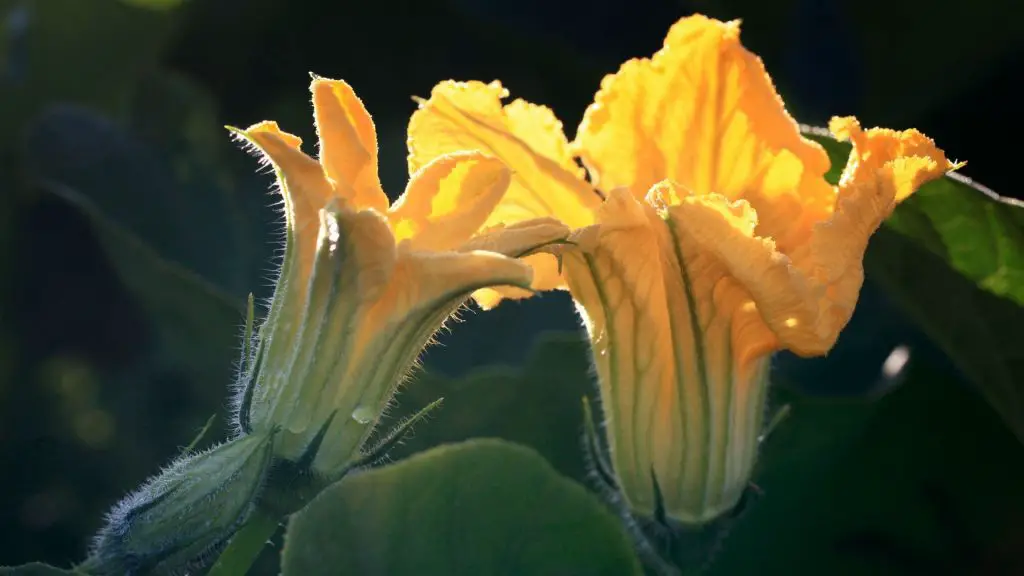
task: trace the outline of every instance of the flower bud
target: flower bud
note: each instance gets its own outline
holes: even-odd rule
[[[90,574],[117,576],[128,574],[183,574],[201,566],[216,554],[247,518],[262,488],[271,464],[272,433],[240,437],[201,453],[183,457],[119,503],[107,514],[106,523],[96,538],[90,557],[83,566]]]

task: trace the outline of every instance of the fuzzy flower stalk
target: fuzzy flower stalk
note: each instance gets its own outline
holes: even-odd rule
[[[503,105],[507,92],[499,83],[446,81],[436,86],[410,121],[410,170],[458,150],[480,150],[502,160],[515,171],[509,189],[490,218],[508,225],[533,217],[554,217],[572,228],[571,244],[560,248],[561,261],[542,253],[526,260],[535,268],[533,289],[569,289],[589,337],[598,376],[613,484],[634,514],[698,527],[733,510],[750,481],[764,424],[770,355],[784,349],[808,358],[827,354],[853,313],[863,279],[862,259],[870,237],[898,203],[925,183],[955,168],[933,142],[916,130],[863,129],[854,118],[833,118],[829,128],[836,138],[852,141],[853,148],[837,187],[825,181],[831,163],[823,147],[805,138],[786,110],[760,59],[741,46],[739,22],[721,22],[698,15],[677,21],[654,57],[630,60],[605,78],[571,143],[551,110],[519,100]],[[498,288],[484,294],[486,304],[531,293]]]

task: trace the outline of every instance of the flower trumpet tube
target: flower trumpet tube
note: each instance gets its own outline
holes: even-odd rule
[[[512,173],[501,161],[478,152],[462,152],[439,156],[413,173],[403,195],[391,205],[378,179],[376,135],[372,119],[352,90],[345,82],[314,78],[311,88],[319,146],[318,160],[301,151],[301,140],[268,121],[234,132],[274,167],[284,206],[286,225],[285,254],[271,303],[238,397],[238,425],[246,434],[276,430],[275,456],[292,462],[307,460],[313,471],[330,475],[356,461],[396,388],[438,328],[475,290],[495,286],[530,289],[532,268],[515,258],[547,243],[565,238],[568,229],[552,218],[525,219],[509,226],[484,226],[507,190]]]
[[[654,57],[629,61],[604,80],[571,143],[550,109],[517,100],[502,106],[507,93],[499,83],[446,81],[436,86],[409,122],[411,169],[458,150],[480,150],[501,159],[514,170],[509,189],[489,219],[509,226],[525,218],[554,217],[572,227],[571,244],[560,247],[562,267],[547,255],[531,256],[535,289],[568,288],[589,334],[598,375],[614,479],[632,510],[643,515],[665,515],[687,524],[704,524],[734,508],[750,480],[762,431],[770,354],[785,349],[806,357],[826,355],[852,315],[863,279],[862,260],[869,238],[896,205],[925,183],[955,168],[929,138],[914,130],[862,129],[854,118],[833,118],[829,130],[854,144],[838,186],[825,181],[830,159],[818,144],[803,137],[779,97],[760,59],[741,46],[739,22],[721,22],[698,15],[677,21]],[[489,302],[525,294],[496,289],[488,293]],[[591,177],[586,181],[575,159],[580,159]]]

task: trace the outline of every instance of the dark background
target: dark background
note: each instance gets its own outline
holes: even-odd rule
[[[109,0],[0,0],[0,162],[0,536],[0,566],[38,559],[63,565],[80,559],[106,508],[172,457],[215,412],[222,423],[231,368],[229,350],[211,350],[216,378],[197,378],[191,364],[167,340],[114,270],[88,217],[39,184],[38,174],[66,174],[133,209],[133,232],[182,248],[184,266],[216,279],[229,297],[269,296],[277,226],[267,174],[256,176],[256,162],[230,143],[222,124],[244,126],[268,118],[313,143],[308,72],[349,81],[372,113],[380,137],[382,181],[393,198],[406,181],[404,128],[415,105],[409,96],[425,96],[440,79],[500,79],[513,95],[554,108],[570,136],[603,76],[628,58],[653,54],[673,21],[696,10],[721,19],[742,18],[744,44],[762,57],[793,114],[803,123],[824,124],[831,114],[856,114],[866,126],[919,127],[955,159],[970,161],[963,172],[1005,195],[1022,198],[1016,142],[1023,127],[1017,81],[1024,70],[1024,17],[1012,1],[834,0],[719,1],[591,0],[496,2],[473,0],[343,2],[259,0],[193,0],[167,12]],[[575,318],[563,295],[523,304],[507,304],[486,318],[469,315],[428,354],[427,366],[448,375],[491,362],[521,362],[532,334],[541,329],[574,330]],[[881,297],[866,291],[860,316],[872,315],[872,330],[851,330],[828,361],[777,363],[790,377],[850,390],[867,385],[894,341],[921,339]],[[234,254],[228,228],[192,178],[195,164],[250,209],[247,251],[236,258],[202,259],[211,252]],[[867,368],[848,364],[852,355],[867,359]]]

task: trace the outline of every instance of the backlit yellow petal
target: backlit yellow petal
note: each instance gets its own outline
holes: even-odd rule
[[[863,131],[853,118],[835,118],[829,126],[838,138],[849,138],[854,144],[849,161],[840,180],[835,211],[832,217],[815,226],[807,250],[801,251],[796,263],[805,273],[826,287],[824,313],[830,315],[829,324],[837,333],[847,324],[853,312],[863,280],[863,258],[871,236],[892,212],[898,202],[908,197],[922,185],[958,167],[947,160],[943,152],[935,146],[934,142],[916,130],[897,131],[877,128]]]
[[[315,78],[311,85],[316,127],[320,142],[320,160],[329,178],[341,184],[341,190],[351,190],[352,197],[347,199],[357,208],[371,208],[383,212],[388,208],[388,199],[381,187],[378,172],[378,147],[374,124],[363,104],[348,84],[343,81]]]
[[[719,193],[732,200],[746,198],[760,214],[760,234],[774,238],[784,249],[806,240],[812,223],[825,218],[834,201],[832,190],[822,178],[831,165],[823,148],[801,136],[796,122],[788,115],[760,59],[745,49],[739,41],[739,22],[721,22],[697,15],[680,20],[670,29],[662,49],[651,58],[627,61],[616,74],[607,76],[582,122],[573,146],[589,169],[596,186],[604,191],[627,185],[637,197],[643,197],[654,184],[667,178],[698,194]]]
[[[495,252],[513,257],[521,257],[531,253],[554,242],[563,240],[569,235],[569,228],[555,218],[536,218],[509,225],[498,225],[486,228],[480,231],[472,238],[462,245],[462,250],[481,250]]]
[[[882,169],[890,163],[894,172],[887,185],[893,187],[895,201],[900,202],[917,190],[923,184],[961,166],[950,162],[932,140],[915,129],[900,131],[882,128],[874,128],[864,131],[854,117],[835,117],[830,122],[829,129],[838,140],[851,140],[854,146],[840,181],[840,190],[851,181],[870,179],[876,170]]]
[[[374,338],[407,322],[414,313],[444,308],[449,314],[466,299],[471,291],[487,286],[513,286],[528,288],[532,279],[532,271],[528,266],[517,260],[494,253],[481,251],[465,252],[423,252],[409,250],[402,248],[394,274],[387,288],[367,312],[357,339],[357,347],[365,349]]]
[[[516,99],[503,107],[504,118],[507,129],[538,154],[557,162],[560,167],[580,179],[585,178],[585,171],[575,160],[561,122],[550,108],[525,101],[521,99]]]
[[[294,255],[294,264],[298,270],[291,275],[308,278],[312,265],[319,225],[319,211],[335,198],[335,191],[325,177],[322,167],[318,162],[300,150],[301,141],[298,137],[281,131],[275,122],[261,122],[239,132],[240,136],[260,150],[275,168],[284,202],[290,246],[289,252]]]
[[[510,181],[510,171],[501,161],[477,152],[461,152],[439,157],[412,175],[405,192],[388,213],[398,241],[408,240],[413,250],[451,250],[459,247],[481,228],[505,193]]]
[[[492,251],[518,258],[533,269],[533,281],[529,290],[512,287],[497,287],[481,289],[473,293],[473,298],[482,309],[487,310],[496,306],[504,299],[518,299],[529,298],[537,292],[565,288],[565,283],[560,274],[558,261],[554,255],[546,252],[545,248],[564,240],[569,234],[569,229],[558,220],[551,218],[538,218],[507,226],[499,225],[483,231],[464,245],[462,249],[475,249]]]
[[[472,298],[482,310],[489,310],[495,308],[504,300],[518,300],[530,298],[539,292],[566,288],[565,282],[559,270],[558,262],[553,255],[546,254],[534,254],[519,259],[525,264],[531,267],[533,271],[533,281],[529,290],[512,287],[491,287],[478,290],[473,293]]]
[[[362,311],[350,337],[354,344],[352,360],[338,382],[383,382],[388,386],[371,395],[357,387],[337,386],[328,390],[334,397],[321,404],[317,421],[330,415],[330,406],[340,405],[365,407],[375,416],[383,413],[385,406],[431,337],[475,289],[494,285],[529,286],[532,273],[528,266],[514,259],[487,252],[421,252],[408,250],[402,244],[394,271],[386,290],[372,303]],[[350,418],[337,420],[333,428],[347,427],[338,437],[353,449],[365,443],[372,433],[372,426],[365,425],[355,426]]]
[[[508,95],[499,83],[461,82],[447,81],[437,85],[411,118],[409,128],[409,166],[412,173],[439,156],[461,150],[479,150],[501,159],[513,172],[512,185],[486,224],[509,224],[537,217],[555,217],[572,227],[584,226],[592,221],[591,209],[597,206],[599,198],[582,179],[580,171],[569,156],[560,125],[548,109],[524,103],[513,103],[503,107],[500,100]]]
[[[766,341],[758,343],[760,355],[764,354],[781,345],[805,355],[821,355],[831,348],[843,325],[837,325],[836,306],[851,306],[856,302],[833,302],[828,299],[824,285],[800,271],[788,256],[779,252],[771,239],[760,237],[753,232],[757,216],[745,201],[734,203],[721,195],[689,196],[682,203],[668,208],[670,222],[682,237],[715,260],[725,273],[737,282],[737,286],[748,293],[761,320],[771,332],[761,332],[768,337]]]

